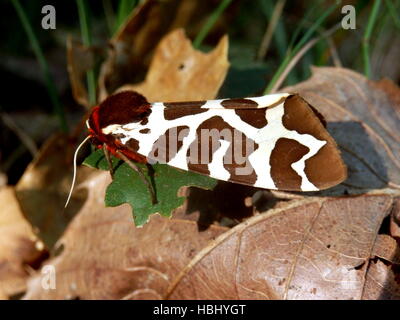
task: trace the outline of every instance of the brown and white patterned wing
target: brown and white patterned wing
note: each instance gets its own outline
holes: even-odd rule
[[[115,125],[103,129],[104,133],[111,134],[130,150],[146,157],[150,161],[159,161],[178,168],[198,172],[222,180],[245,184],[268,189],[304,191],[314,191],[328,188],[342,182],[346,177],[346,169],[334,140],[325,129],[317,113],[299,96],[286,93],[253,98],[212,100],[196,102],[162,103],[152,103],[151,112],[146,121]]]

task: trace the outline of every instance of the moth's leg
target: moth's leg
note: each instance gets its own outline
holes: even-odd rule
[[[146,163],[148,175],[149,179],[150,179],[150,183],[154,186],[155,185],[154,174],[154,168],[148,163]]]
[[[142,170],[128,158],[121,152],[117,150],[117,153],[121,158],[123,160],[135,171],[139,174],[140,177],[147,187],[150,193],[152,202],[153,205],[157,203],[157,201],[155,191],[153,186],[146,178]]]
[[[104,142],[103,147],[103,149],[105,156],[106,159],[108,164],[110,174],[112,179],[113,179],[114,175],[114,171],[109,150],[108,151],[107,146]]]

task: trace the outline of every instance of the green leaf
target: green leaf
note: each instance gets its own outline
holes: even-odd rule
[[[114,169],[114,181],[107,187],[105,199],[105,204],[112,207],[120,205],[124,203],[128,203],[132,206],[134,221],[136,226],[142,226],[148,221],[151,214],[158,213],[163,216],[170,217],[172,211],[183,204],[185,198],[176,196],[178,191],[182,186],[192,186],[207,189],[212,189],[216,186],[217,181],[209,177],[198,174],[177,169],[164,164],[156,164],[151,166],[153,172],[149,173],[148,166],[141,164],[136,164],[144,173],[147,179],[152,181],[156,192],[157,202],[154,206],[151,201],[150,193],[146,186],[137,173],[125,163],[113,156],[112,161]],[[85,165],[104,170],[108,170],[108,165],[102,150],[97,150],[87,157],[83,163]]]

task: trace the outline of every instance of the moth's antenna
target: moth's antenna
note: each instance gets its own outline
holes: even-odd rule
[[[80,149],[86,142],[90,137],[90,135],[83,140],[77,148],[74,154],[74,158],[73,163],[74,163],[73,168],[73,178],[71,187],[67,200],[65,204],[64,209],[66,208],[69,202],[72,195],[73,189],[75,184],[77,167],[77,156]]]

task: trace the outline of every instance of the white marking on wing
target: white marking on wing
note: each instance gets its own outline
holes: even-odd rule
[[[227,99],[218,99],[214,100],[207,100],[206,103],[201,106],[202,109],[225,109],[221,104],[222,100],[223,101]]]
[[[123,125],[117,124],[112,124],[102,129],[102,133],[106,135],[113,133],[120,130],[122,126]]]
[[[274,94],[270,94],[262,96],[256,97],[249,97],[244,99],[248,100],[252,100],[258,104],[258,106],[254,108],[267,108],[267,107],[276,103],[282,99],[287,97],[291,94],[287,93],[278,93]],[[221,103],[225,100],[229,100],[228,97],[227,99],[207,100],[206,103],[201,106],[202,109],[225,109]]]
[[[262,96],[257,97],[245,98],[255,102],[258,104],[258,108],[265,108],[278,102],[282,99],[287,97],[291,94],[287,93],[278,93],[274,94],[270,94]]]
[[[305,173],[305,161],[315,155],[327,142],[318,140],[311,136],[310,137],[314,138],[309,140],[309,145],[314,145],[314,147],[309,149],[311,150],[299,160],[291,165],[291,166],[296,172],[296,173],[300,175],[302,179],[301,188],[304,191],[318,191],[319,189],[315,187],[315,185],[311,183]],[[304,141],[300,143],[304,144],[306,142]]]
[[[302,191],[316,191],[318,190],[308,179],[304,171],[305,165],[305,161],[315,155],[326,143],[326,141],[321,141],[308,134],[300,134],[294,130],[289,130],[283,125],[282,118],[284,114],[283,102],[280,106],[266,110],[268,124],[259,130],[258,135],[255,139],[255,142],[259,144],[259,148],[252,153],[249,157],[249,160],[253,167],[257,175],[257,180],[254,186],[272,189],[277,189],[271,177],[270,157],[277,141],[282,138],[292,139],[309,148],[309,152],[296,162],[292,164],[292,167],[302,179],[301,187]]]
[[[212,161],[213,162],[209,163],[208,168],[210,172],[210,176],[214,178],[227,181],[230,177],[230,173],[224,168],[223,159],[230,145],[230,142],[225,140],[220,139],[219,141],[220,143],[220,147],[215,151],[213,155]]]

